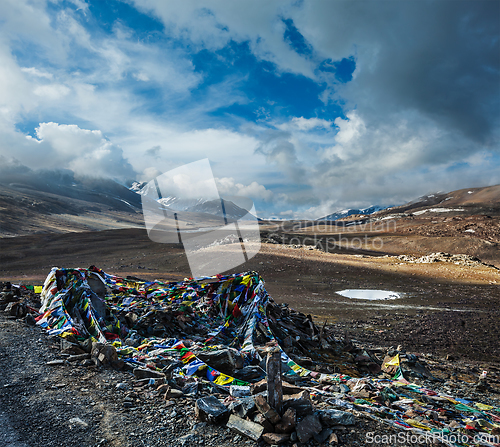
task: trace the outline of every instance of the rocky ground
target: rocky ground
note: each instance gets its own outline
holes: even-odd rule
[[[319,327],[326,320],[334,332],[361,350],[366,349],[382,358],[397,349],[417,355],[437,380],[427,382],[428,387],[455,395],[485,400],[498,406],[500,365],[499,328],[500,275],[497,269],[465,257],[463,263],[454,259],[428,263],[416,262],[418,255],[411,258],[356,255],[346,252],[326,253],[311,247],[264,244],[260,253],[243,267],[247,270],[258,271],[266,282],[266,288],[274,299],[313,316]],[[67,361],[61,353],[60,340],[49,338],[41,328],[28,325],[24,320],[0,315],[0,356],[2,360],[0,420],[3,426],[0,445],[10,446],[91,445],[137,446],[238,445],[254,445],[259,444],[221,425],[206,424],[195,419],[195,401],[204,395],[163,398],[157,388],[139,382],[128,372]],[[34,235],[1,240],[0,279],[25,284],[41,284],[52,266],[73,267],[96,265],[111,273],[141,277],[179,280],[189,275],[187,261],[180,246],[151,243],[143,230],[132,229],[58,235]],[[339,445],[366,445],[370,433],[396,435],[400,432],[357,413],[354,426],[339,426],[334,429]],[[402,293],[402,299],[380,302],[350,301],[337,294],[341,289],[383,289]],[[474,386],[483,370],[488,372],[489,390],[481,391]],[[354,357],[338,359],[337,364],[348,369],[354,364]],[[320,398],[313,404],[320,409],[322,404]],[[54,365],[46,364],[54,360],[62,360]],[[313,438],[308,445],[319,445]],[[415,445],[403,442],[394,445]],[[221,402],[228,396],[219,395]]]
[[[227,446],[268,445],[263,440],[256,442],[231,430],[224,425],[202,422],[195,417],[195,402],[204,396],[213,395],[223,401],[228,401],[227,394],[202,391],[195,395],[176,393],[175,397],[163,398],[157,386],[136,380],[130,372],[119,371],[106,366],[97,367],[91,362],[68,362],[68,355],[61,354],[61,341],[56,337],[47,336],[44,330],[26,323],[24,319],[15,319],[1,315],[0,320],[0,356],[3,366],[0,380],[2,419],[1,446],[25,447],[70,445],[89,446]],[[500,370],[489,364],[489,392],[478,390],[475,385],[480,368],[469,362],[454,362],[428,354],[422,361],[439,380],[434,380],[431,386],[438,390],[473,399],[486,399],[494,405],[500,405]],[[361,413],[354,411],[354,425],[337,425],[329,429],[327,440],[319,442],[312,438],[309,442],[296,445],[335,445],[358,446],[367,445],[375,436],[392,435],[396,437],[401,431],[372,420]],[[322,398],[318,396],[313,399],[314,409],[325,408]],[[402,439],[389,445],[417,445]],[[371,344],[353,342],[370,350]]]

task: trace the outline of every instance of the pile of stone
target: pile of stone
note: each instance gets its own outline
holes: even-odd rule
[[[28,309],[24,301],[23,296],[23,292],[21,288],[14,286],[9,282],[3,284],[2,291],[0,294],[0,310],[1,310],[8,315],[15,318],[22,318],[26,316]]]
[[[199,421],[214,424],[225,424],[227,428],[241,435],[256,441],[262,440],[271,445],[278,445],[288,443],[306,443],[312,439],[321,444],[326,443],[335,444],[339,441],[335,430],[343,430],[345,426],[350,426],[356,424],[356,418],[352,413],[331,408],[322,408],[313,404],[309,388],[304,388],[282,381],[280,355],[279,350],[270,350],[267,359],[267,378],[250,386],[231,386],[228,397],[221,401],[213,395],[200,398],[195,403],[195,415]],[[323,403],[319,399],[317,404]]]
[[[400,255],[395,257],[402,261],[410,263],[431,263],[444,262],[453,263],[457,265],[476,267],[477,266],[482,266],[495,267],[491,265],[483,263],[480,259],[469,255],[463,254],[453,254],[442,252],[436,252],[425,256],[419,257],[408,255]]]

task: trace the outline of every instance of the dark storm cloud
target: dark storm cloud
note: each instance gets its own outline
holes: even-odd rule
[[[340,90],[351,106],[357,105],[364,117],[376,121],[386,119],[387,114],[396,113],[402,110],[415,110],[431,118],[443,128],[460,132],[465,136],[483,144],[489,144],[499,123],[500,65],[500,1],[477,1],[337,2],[311,2],[304,8],[310,15],[296,20],[299,30],[318,48],[335,59],[356,53],[359,68],[353,81]],[[313,17],[321,22],[315,26],[327,33],[317,37],[310,21]],[[324,14],[318,14],[320,6]]]

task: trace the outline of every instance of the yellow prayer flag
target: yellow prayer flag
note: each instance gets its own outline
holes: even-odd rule
[[[43,289],[43,286],[34,286],[34,292],[37,293],[41,293]]]
[[[385,364],[386,368],[388,366],[400,366],[400,362],[399,355],[398,353],[393,359],[386,363]]]
[[[488,411],[494,409],[495,407],[480,403],[475,403],[475,406],[482,410]]]
[[[248,284],[251,279],[251,276],[249,275],[245,275],[247,276],[244,276],[241,282],[241,284],[246,285]]]
[[[406,419],[404,422],[416,428],[419,428],[425,430],[431,430],[431,428],[430,427],[419,422],[413,419]]]
[[[217,385],[225,385],[231,383],[233,380],[233,378],[229,376],[225,375],[221,373],[214,381]]]

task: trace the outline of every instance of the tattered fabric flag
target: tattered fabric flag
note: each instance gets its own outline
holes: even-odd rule
[[[399,367],[400,365],[400,363],[399,352],[395,357],[384,365],[386,367],[391,366],[395,366]]]

